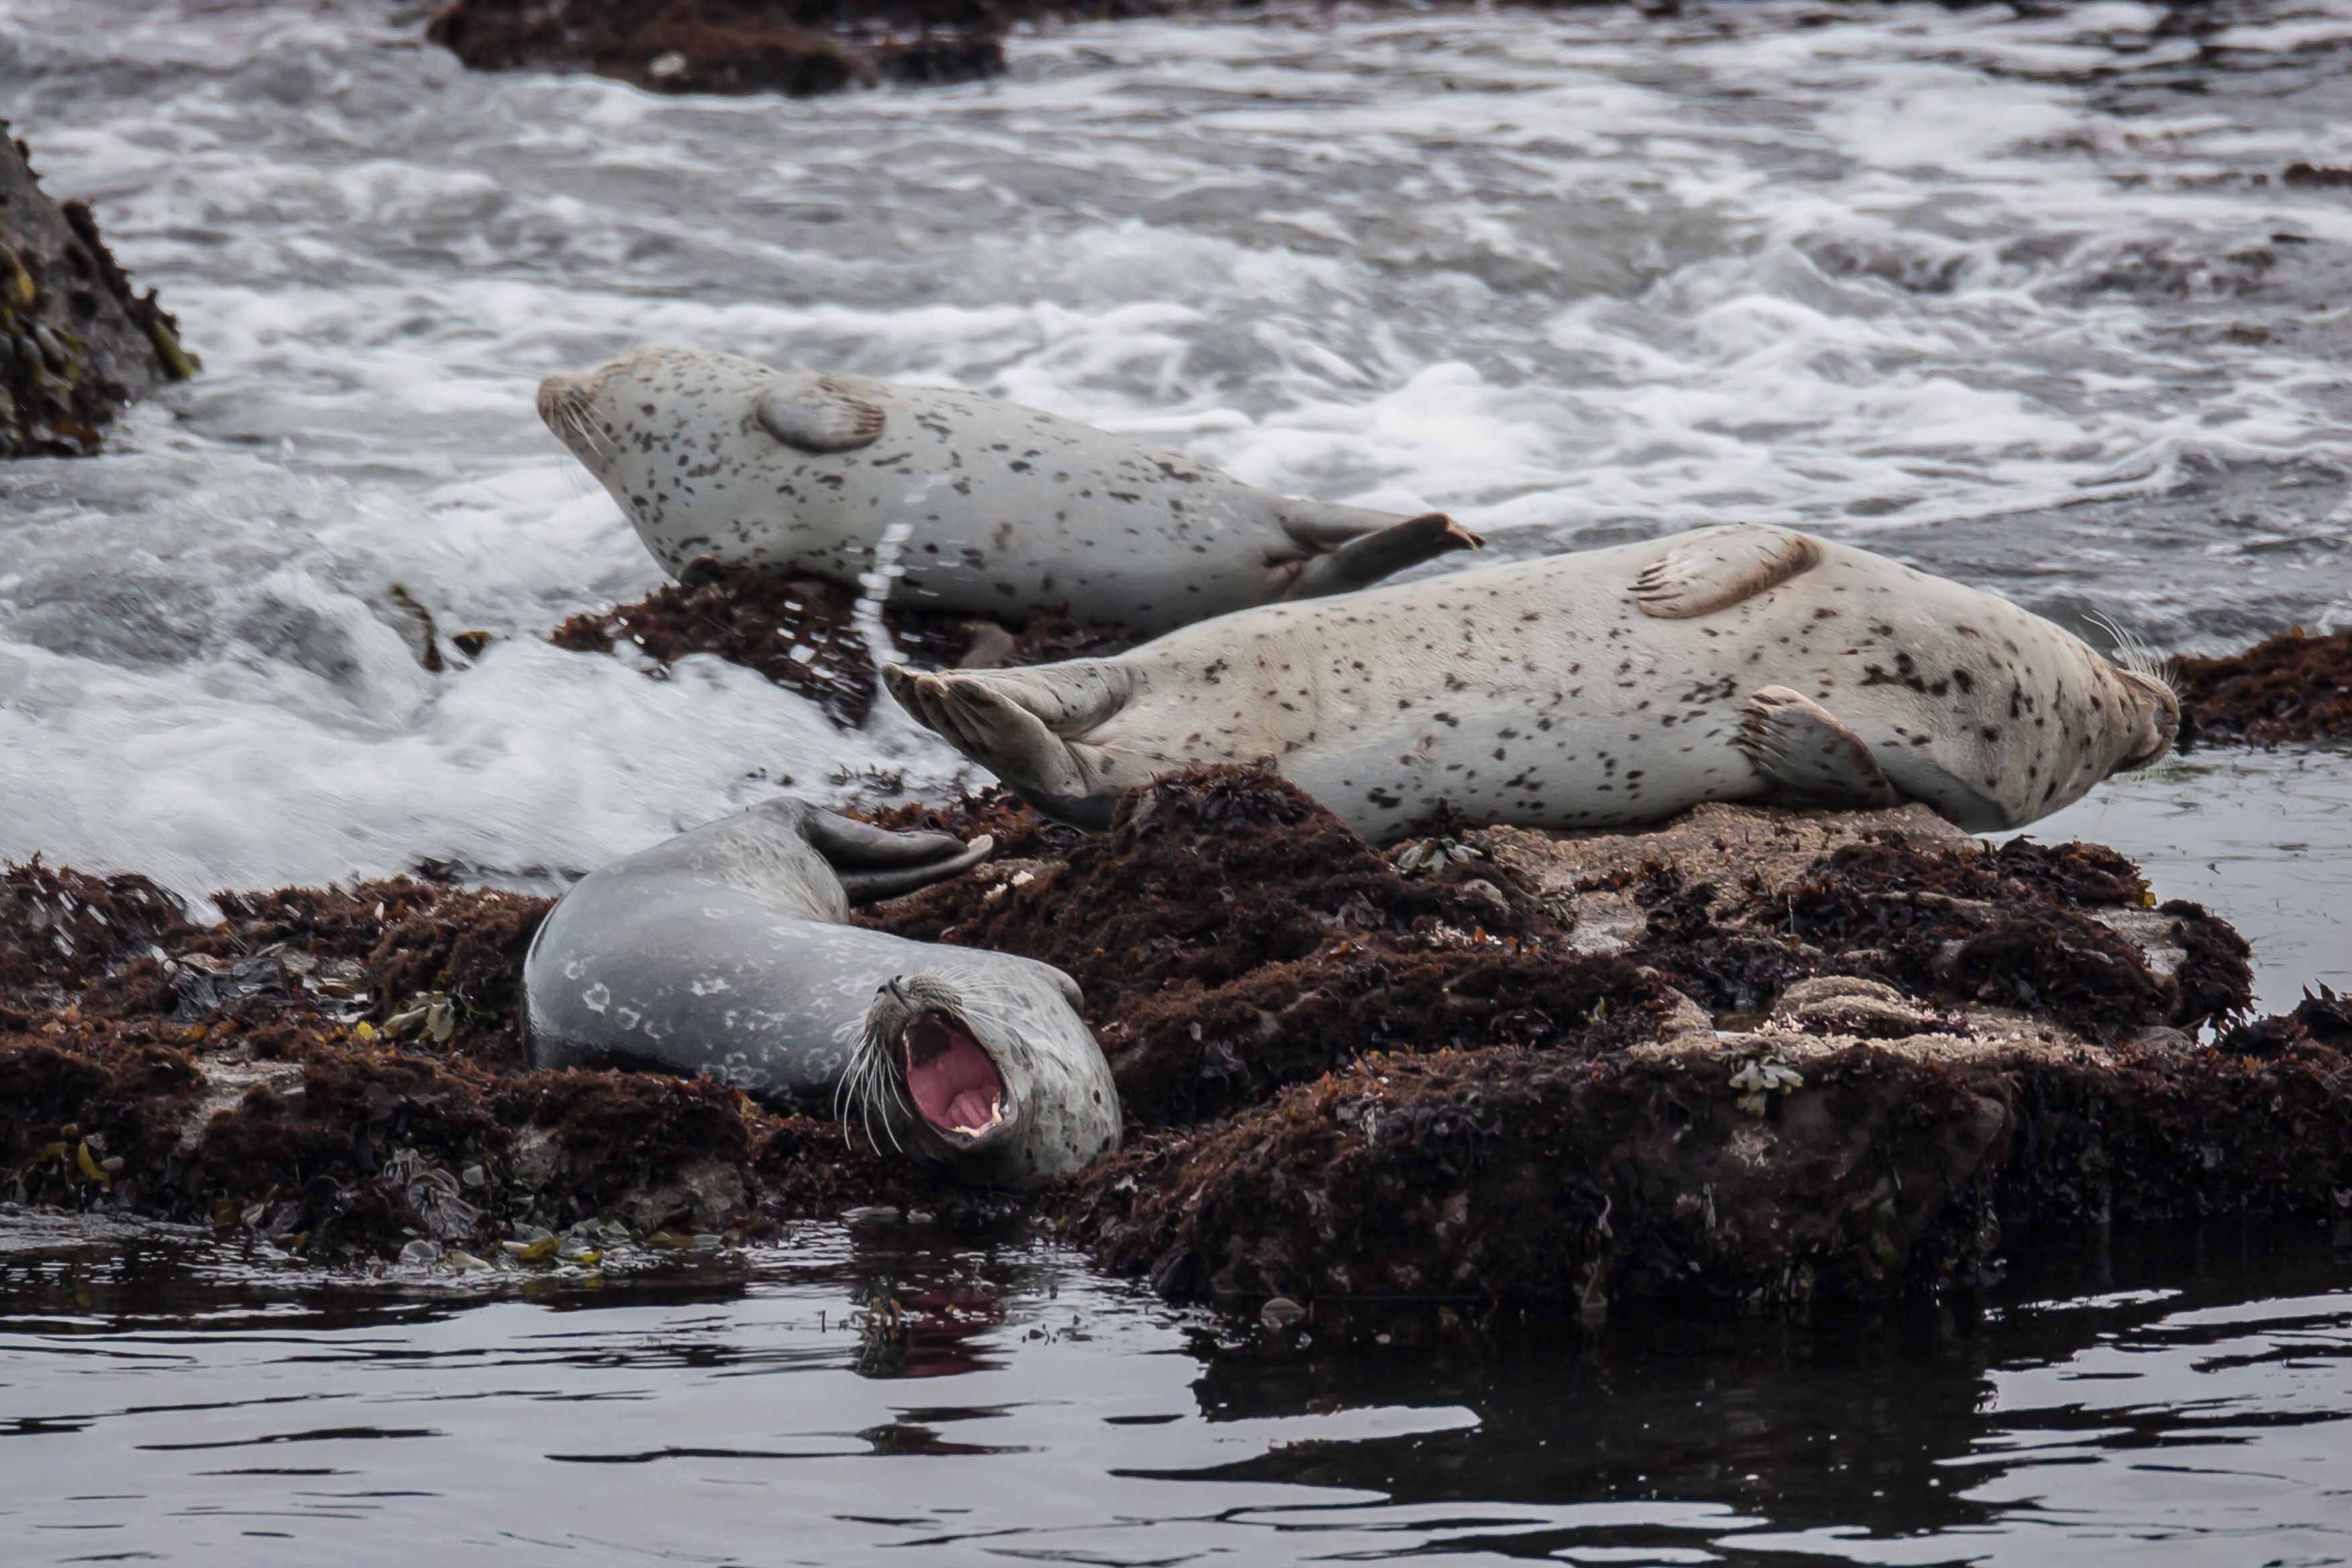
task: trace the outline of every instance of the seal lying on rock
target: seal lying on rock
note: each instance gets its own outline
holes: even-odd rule
[[[1434,555],[1482,542],[1439,512],[1412,518],[1273,495],[1168,451],[1048,414],[960,391],[903,385],[843,374],[782,372],[726,353],[649,347],[583,373],[546,377],[537,393],[540,416],[610,491],[664,569],[682,577],[697,561],[771,568],[856,586],[894,523],[911,530],[899,557],[905,600],[919,606],[1021,621],[1050,606],[1153,632],[1247,606],[1357,589]]]
[[[1440,577],[1332,600],[1244,611],[1163,637],[1121,656],[991,672],[885,673],[891,690],[910,712],[1047,813],[1086,827],[1104,826],[1118,792],[1187,764],[1264,758],[1369,838],[1392,839],[1436,814],[1554,829],[1660,822],[1704,801],[1760,800],[1798,807],[1878,808],[1916,799],[1972,831],[2017,826],[2069,804],[2115,771],[2147,766],[2169,750],[2179,718],[2175,694],[2153,673],[2118,667],[2060,627],[1992,595],[1906,568],[1876,554],[1775,527],[1737,526]]]
[[[1076,1012],[1077,985],[1058,969],[1013,955],[923,943],[844,923],[850,905],[908,892],[978,864],[993,845],[984,837],[968,846],[944,834],[890,832],[793,799],[779,799],[701,826],[594,871],[567,892],[543,922],[524,962],[524,1001],[530,1063],[539,1068],[633,1063],[719,1079],[759,1097],[786,1100],[834,1094],[878,1138],[976,1179],[1018,1189],[1080,1168],[1118,1145],[1121,1115],[1102,1050]]]

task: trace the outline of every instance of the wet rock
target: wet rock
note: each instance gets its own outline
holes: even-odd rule
[[[1853,1049],[1806,1070],[1806,1084],[1767,1121],[1748,1114],[1711,1051],[1593,1062],[1506,1047],[1466,1055],[1381,1059],[1288,1091],[1272,1105],[1189,1137],[1151,1141],[1118,1157],[1073,1208],[1072,1224],[1112,1268],[1146,1274],[1158,1290],[1177,1297],[1429,1295],[1583,1303],[1689,1296],[1790,1300],[1888,1294],[1920,1258],[1942,1257],[1955,1194],[1981,1194],[1983,1165],[2009,1131],[2006,1108],[1948,1079],[1926,1081],[1901,1064]],[[1887,1093],[1885,1079],[1908,1077],[1915,1093]]]
[[[1879,1302],[1977,1279],[2032,1228],[2235,1213],[2323,1218],[2352,1174],[2352,1106],[2340,1050],[2312,1049],[2269,1067],[2221,1054],[2097,1047],[2028,1024],[2018,1030],[1866,1041],[1768,1031],[1702,1046],[1680,1039],[1586,1062],[1516,1049],[1368,1061],[1210,1128],[1145,1139],[1087,1177],[1066,1199],[1069,1228],[1107,1263],[1178,1298],[1440,1296],[1589,1303],[1697,1299],[1790,1304]],[[1749,1105],[1759,1061],[1794,1080]]]
[[[154,293],[137,294],[100,238],[90,208],[78,201],[56,202],[39,187],[26,144],[0,120],[0,456],[88,456],[99,450],[104,427],[121,406],[155,384],[193,375],[197,363],[179,342],[176,321],[156,303]]]
[[[764,0],[454,0],[431,19],[425,35],[475,69],[581,68],[655,92],[813,95],[883,82],[951,83],[995,75],[1003,68],[1001,7],[959,0],[887,0],[866,4]]]
[[[2246,744],[2263,746],[2352,739],[2352,628],[2316,636],[2295,629],[2277,635],[2240,654],[2216,658],[2184,658],[2174,662],[2173,679],[2183,707],[2179,747],[2185,752],[2198,745]]]
[[[19,867],[0,911],[11,1013],[0,1017],[0,1197],[204,1221],[322,1259],[394,1258],[417,1240],[508,1268],[604,1268],[608,1251],[685,1250],[689,1233],[755,1234],[790,1217],[929,1211],[968,1229],[1041,1208],[1106,1261],[1177,1296],[1282,1296],[1300,1304],[1381,1294],[1620,1303],[1671,1298],[1783,1303],[1880,1300],[1977,1279],[2032,1226],[2224,1212],[2320,1215],[2352,1181],[2352,1005],[2323,987],[2287,1016],[2247,1022],[2247,948],[2225,923],[2194,904],[2159,903],[2132,865],[2094,845],[1980,844],[1922,811],[1801,816],[1708,806],[1654,833],[1575,836],[1465,830],[1383,855],[1272,774],[1226,767],[1179,775],[1129,795],[1102,836],[1050,826],[1000,793],[877,814],[895,823],[993,832],[1014,857],[859,916],[908,935],[1031,953],[1071,971],[1115,1065],[1129,1123],[1128,1152],[1036,1200],[971,1194],[815,1116],[760,1106],[726,1085],[648,1073],[525,1071],[514,1012],[521,961],[543,901],[406,879],[218,897],[225,921],[199,929],[148,883]]]
[[[2318,165],[2300,161],[2286,166],[2281,176],[2282,183],[2289,187],[2309,189],[2352,189],[2352,168],[2326,165]]]
[[[694,584],[666,585],[643,601],[573,616],[551,634],[557,646],[580,651],[622,653],[656,679],[667,679],[677,659],[705,653],[744,667],[817,703],[837,725],[862,726],[879,689],[870,648],[856,621],[856,591],[824,581],[750,570],[719,568],[698,574]],[[1118,627],[1054,616],[1038,617],[1016,634],[992,622],[892,606],[884,608],[883,624],[898,658],[923,668],[1031,663],[1122,650],[1136,639]]]

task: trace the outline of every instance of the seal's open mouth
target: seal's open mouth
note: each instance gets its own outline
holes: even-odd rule
[[[902,1034],[906,1086],[921,1116],[936,1130],[957,1141],[975,1140],[1001,1125],[1005,1119],[1004,1087],[992,1058],[960,1021],[943,1012],[925,1011],[908,1026]]]

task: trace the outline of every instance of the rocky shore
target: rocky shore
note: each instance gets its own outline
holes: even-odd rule
[[[158,306],[153,290],[139,295],[105,245],[88,205],[79,201],[58,202],[42,189],[30,163],[30,149],[0,121],[0,458],[89,456],[100,449],[104,428],[121,407],[149,387],[194,374],[195,361],[180,343],[175,319]]]
[[[720,1086],[646,1074],[525,1071],[515,1014],[521,958],[546,901],[406,879],[219,897],[224,922],[205,927],[145,879],[11,867],[0,899],[0,1197],[214,1224],[336,1266],[439,1257],[446,1267],[531,1268],[621,1244],[681,1246],[879,1203],[982,1216],[1023,1209],[1171,1298],[1414,1298],[1605,1305],[1686,1297],[1785,1305],[1879,1300],[1971,1283],[2042,1227],[2242,1212],[2322,1222],[2352,1205],[2352,1004],[2321,994],[2287,1016],[2251,1020],[2247,946],[2207,910],[2161,900],[2127,861],[2094,845],[1984,847],[1924,811],[1803,816],[1709,806],[1654,833],[1564,838],[1497,828],[1374,850],[1297,792],[1263,773],[1214,769],[1131,794],[1109,834],[1080,837],[995,795],[887,816],[998,835],[1000,856],[969,876],[866,913],[905,935],[1033,953],[1076,975],[1122,1090],[1129,1148],[1034,1203],[962,1191],[848,1138],[820,1107],[763,1108]]]

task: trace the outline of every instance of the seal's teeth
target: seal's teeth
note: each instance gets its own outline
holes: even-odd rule
[[[958,1135],[969,1138],[976,1138],[1002,1125],[1004,1120],[1002,1101],[992,1105],[989,1120],[983,1124],[977,1126],[958,1125],[951,1130]]]

